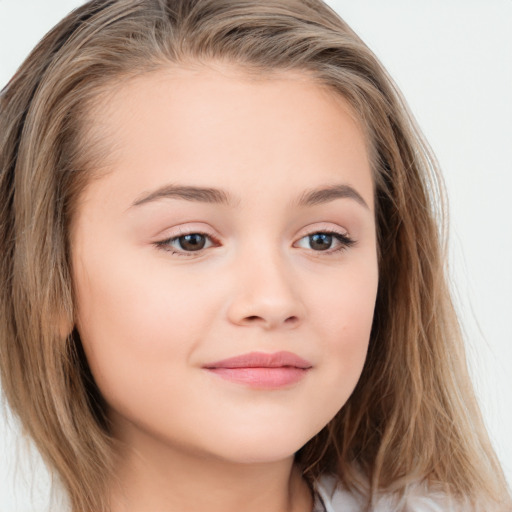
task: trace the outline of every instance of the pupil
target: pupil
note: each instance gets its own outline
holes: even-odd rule
[[[330,248],[332,244],[332,235],[325,233],[317,233],[309,237],[310,241],[310,245],[312,249],[318,250],[323,251],[321,250],[326,250]]]
[[[201,250],[205,245],[205,237],[200,234],[189,234],[179,238],[179,243],[182,249],[189,251],[194,251]]]

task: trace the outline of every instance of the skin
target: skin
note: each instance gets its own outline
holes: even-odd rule
[[[373,186],[363,131],[345,100],[298,73],[283,73],[255,81],[230,65],[205,66],[170,68],[130,80],[114,90],[94,113],[95,132],[112,149],[102,177],[92,181],[83,194],[73,223],[72,253],[77,303],[77,324],[92,373],[108,405],[114,433],[121,442],[116,483],[112,484],[113,511],[311,511],[312,496],[293,464],[294,453],[325,426],[346,402],[359,378],[367,351],[378,281]],[[270,390],[224,380],[203,367],[208,363],[255,351],[266,353],[291,351],[312,364],[299,381]],[[229,202],[216,203],[153,194],[167,185],[221,188],[229,195]],[[308,191],[342,185],[351,189],[313,204],[297,204]],[[178,236],[206,233],[203,250],[191,251]],[[323,238],[328,250],[320,250],[309,235],[333,231],[342,238]]]

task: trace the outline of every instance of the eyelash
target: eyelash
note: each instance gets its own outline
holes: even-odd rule
[[[173,255],[181,256],[186,257],[192,257],[196,255],[202,254],[206,249],[201,249],[194,251],[177,250],[173,248],[170,244],[186,236],[195,235],[199,235],[204,237],[212,242],[214,246],[220,244],[220,243],[215,237],[210,234],[199,231],[191,231],[187,232],[181,232],[175,236],[168,238],[164,240],[155,242],[156,247],[162,250],[169,252]]]
[[[155,246],[159,249],[181,257],[191,257],[201,254],[210,247],[199,249],[195,251],[177,250],[172,247],[171,244],[186,236],[195,235],[199,235],[204,237],[212,242],[212,247],[220,244],[219,240],[210,234],[198,231],[191,231],[189,232],[181,232],[177,235],[167,239],[155,242]],[[317,234],[331,235],[340,245],[334,249],[330,248],[325,250],[316,250],[311,249],[311,251],[320,255],[334,255],[343,252],[356,244],[356,241],[346,234],[341,233],[333,230],[326,229],[309,233],[300,238],[299,241]]]
[[[326,255],[331,255],[338,254],[346,250],[355,245],[356,241],[347,234],[341,233],[334,230],[325,229],[323,230],[315,231],[305,235],[299,239],[299,241],[313,236],[318,234],[329,235],[339,243],[338,247],[334,248],[335,249],[330,248],[325,250],[320,250],[316,251],[311,249],[311,250],[319,255],[325,254]]]

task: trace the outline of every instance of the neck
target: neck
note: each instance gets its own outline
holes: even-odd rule
[[[210,512],[262,512],[311,512],[313,504],[310,490],[293,463],[293,457],[277,461],[261,463],[236,463],[205,455],[191,454],[186,451],[167,446],[163,448],[161,444],[147,440],[141,447],[120,450],[116,475],[111,498],[112,512],[202,512],[206,509]]]

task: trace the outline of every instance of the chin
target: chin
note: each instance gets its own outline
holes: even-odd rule
[[[283,449],[272,449],[263,447],[242,448],[235,453],[224,454],[220,457],[226,461],[237,464],[266,464],[273,463],[290,459],[294,457],[296,451]]]
[[[262,464],[275,462],[293,458],[296,452],[301,448],[317,433],[316,431],[311,435],[304,433],[301,435],[291,428],[281,433],[275,431],[271,432],[266,431],[249,435],[233,434],[222,439],[218,437],[214,440],[215,444],[215,452],[217,456],[227,461],[243,464]]]

